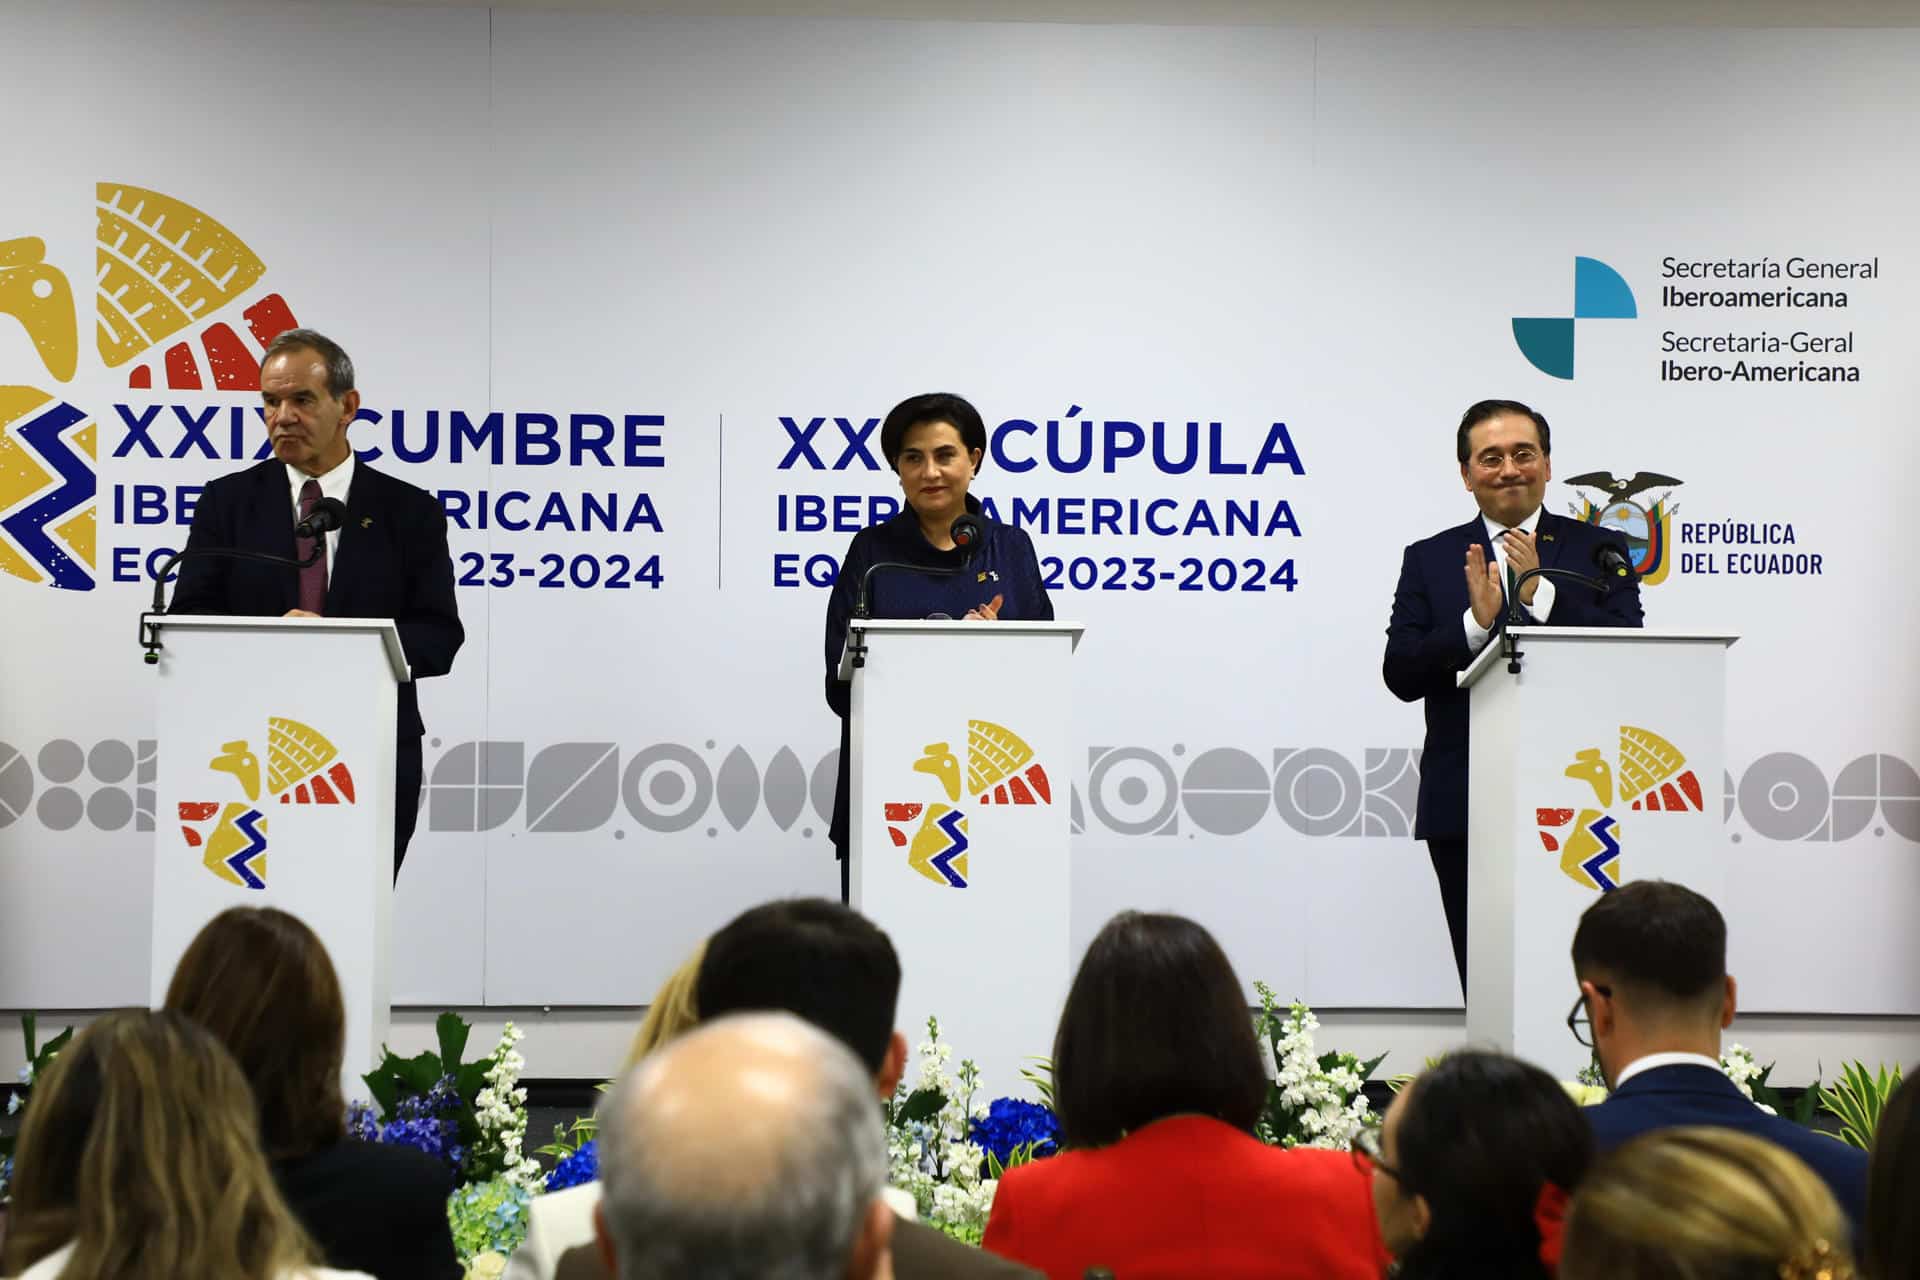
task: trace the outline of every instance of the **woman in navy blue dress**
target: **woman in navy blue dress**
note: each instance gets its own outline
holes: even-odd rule
[[[969,489],[986,455],[986,430],[978,410],[957,394],[931,393],[908,398],[890,411],[879,432],[882,454],[900,482],[906,505],[899,513],[854,535],[829,600],[825,632],[825,687],[828,704],[842,720],[838,777],[829,835],[841,864],[842,898],[849,898],[848,831],[850,685],[837,677],[840,658],[862,578],[873,564],[888,562],[938,569],[959,568],[968,553],[955,547],[950,526],[961,514],[973,514],[983,531],[967,565],[971,572],[940,576],[893,568],[875,574],[868,585],[869,616],[890,619],[1051,620],[1054,615],[1031,540],[1023,530],[987,518]]]

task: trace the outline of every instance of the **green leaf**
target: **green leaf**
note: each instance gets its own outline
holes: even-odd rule
[[[35,1041],[37,1016],[29,1011],[21,1014],[21,1019],[26,1050],[25,1057],[27,1062],[31,1063],[36,1058]]]
[[[907,1124],[932,1120],[945,1107],[947,1099],[940,1090],[932,1088],[920,1088],[911,1093],[896,1112],[897,1123]]]
[[[451,1073],[460,1065],[472,1028],[457,1014],[449,1011],[441,1014],[435,1022],[443,1073]]]
[[[1371,1079],[1375,1071],[1388,1056],[1388,1052],[1382,1052],[1371,1059],[1361,1063],[1357,1070],[1362,1080]]]
[[[1898,1065],[1890,1072],[1883,1063],[1877,1073],[1869,1073],[1862,1063],[1854,1062],[1843,1066],[1840,1080],[1820,1093],[1820,1106],[1841,1121],[1840,1140],[1864,1150],[1870,1150],[1881,1114],[1889,1097],[1902,1081]]]
[[[45,1070],[73,1038],[74,1030],[69,1026],[41,1047],[37,1056],[32,1060],[35,1076]]]
[[[402,1084],[410,1093],[422,1095],[428,1093],[438,1081],[442,1073],[439,1058],[430,1052],[423,1052],[415,1057],[399,1061],[397,1073]]]
[[[384,1061],[381,1067],[362,1076],[362,1080],[367,1086],[370,1096],[377,1107],[382,1120],[392,1119],[399,1100],[399,1083]]]
[[[486,1077],[493,1064],[488,1059],[464,1064],[455,1072],[455,1086],[464,1103],[472,1104],[487,1083]]]

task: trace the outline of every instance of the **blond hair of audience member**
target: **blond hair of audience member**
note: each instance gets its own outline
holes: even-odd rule
[[[603,1195],[594,1220],[602,1257],[619,1280],[659,1280],[696,1276],[704,1280],[889,1280],[893,1215],[881,1195],[887,1171],[885,1136],[870,1074],[845,1044],[789,1013],[750,1013],[721,1017],[681,1036],[621,1079],[599,1108],[598,1148]]]
[[[242,1071],[218,1040],[178,1013],[133,1010],[109,1013],[88,1027],[56,1060],[33,1094],[21,1129],[4,1261],[7,1274],[101,1280],[138,1276],[190,1276],[200,1280],[276,1280],[289,1275],[343,1276],[314,1266],[317,1251],[282,1200],[261,1150],[256,1106]]]
[[[639,1065],[642,1059],[669,1041],[697,1025],[699,1019],[696,1001],[698,979],[707,944],[703,938],[683,962],[663,983],[655,995],[633,1040],[620,1074],[624,1075]]]
[[[1560,1280],[1845,1280],[1855,1276],[1846,1219],[1827,1185],[1794,1155],[1770,1142],[1725,1128],[1682,1127],[1652,1132],[1625,1144],[1596,1163],[1573,1198],[1566,1216]]]

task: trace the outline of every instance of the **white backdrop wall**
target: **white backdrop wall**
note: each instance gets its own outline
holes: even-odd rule
[[[1915,455],[1915,32],[1419,32],[676,18],[459,10],[21,5],[0,12],[0,44],[34,55],[0,86],[8,137],[0,241],[34,236],[72,292],[78,367],[62,378],[58,290],[1,253],[0,352],[2,401],[0,631],[0,1007],[96,1008],[142,998],[153,843],[151,694],[132,639],[147,555],[182,542],[195,487],[255,455],[254,393],[217,389],[207,333],[272,297],[355,352],[366,402],[362,456],[444,496],[469,637],[452,676],[422,686],[430,790],[395,909],[398,1000],[428,1006],[634,1005],[702,933],[752,901],[836,885],[824,830],[836,726],[820,695],[823,584],[853,531],[897,498],[869,427],[906,393],[952,387],[982,405],[994,437],[976,492],[1033,532],[1063,616],[1088,623],[1075,699],[1085,751],[1073,761],[1076,951],[1121,906],[1175,908],[1212,926],[1244,975],[1331,1007],[1438,1009],[1458,1004],[1432,873],[1409,834],[1420,711],[1391,699],[1377,673],[1399,547],[1473,513],[1452,460],[1452,421],[1481,396],[1527,399],[1554,422],[1556,475],[1661,473],[1672,514],[1666,579],[1644,591],[1650,625],[1742,631],[1732,662],[1726,804],[1735,962],[1750,1009],[1920,1015],[1911,912],[1920,895],[1920,688],[1895,533]],[[264,271],[118,364],[88,337],[97,284],[96,205],[126,212],[125,186],[163,195],[246,245]],[[1515,343],[1512,318],[1571,316],[1576,255],[1605,262],[1632,290],[1637,316],[1577,322],[1572,380],[1544,374]],[[54,587],[35,531],[85,509],[90,482],[97,543]],[[1823,354],[1664,350],[1800,333],[1847,342]],[[63,403],[79,412],[63,463],[24,430]],[[1728,381],[1736,363],[1839,371],[1851,381]],[[1673,299],[1668,290],[1796,292],[1781,305]],[[1868,278],[1792,279],[1797,261],[1875,264]],[[169,374],[166,351],[183,341],[205,387]],[[1596,491],[1555,483],[1547,503],[1563,513]],[[1719,381],[1678,381],[1669,363],[1717,369]]]

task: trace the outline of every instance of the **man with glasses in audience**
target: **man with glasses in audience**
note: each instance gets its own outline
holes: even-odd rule
[[[1865,1213],[1869,1155],[1824,1134],[1764,1111],[1740,1092],[1720,1068],[1721,1034],[1735,1016],[1737,987],[1726,967],[1726,925],[1710,900],[1676,883],[1637,880],[1602,896],[1583,913],[1572,943],[1572,957],[1580,994],[1567,1021],[1577,1040],[1591,1049],[1613,1094],[1606,1101],[1585,1110],[1602,1153],[1648,1131],[1678,1126],[1717,1126],[1740,1130],[1774,1143],[1796,1155],[1826,1182],[1858,1232]]]
[[[1480,509],[1473,519],[1406,547],[1396,589],[1383,665],[1385,684],[1402,701],[1424,700],[1426,728],[1414,836],[1426,842],[1438,882],[1463,993],[1466,989],[1467,867],[1468,693],[1456,686],[1456,677],[1504,626],[1509,615],[1508,592],[1517,595],[1517,611],[1524,625],[1640,627],[1643,617],[1636,584],[1630,582],[1606,594],[1542,576],[1519,582],[1528,569],[1560,569],[1592,575],[1595,551],[1607,540],[1626,549],[1618,533],[1544,511],[1543,500],[1550,473],[1550,431],[1544,416],[1516,401],[1485,400],[1468,407],[1455,432],[1460,478]]]

